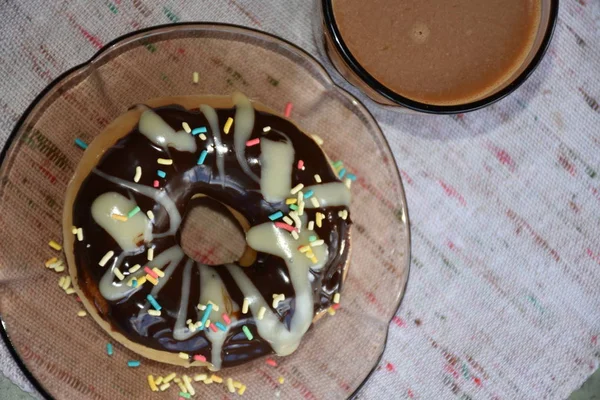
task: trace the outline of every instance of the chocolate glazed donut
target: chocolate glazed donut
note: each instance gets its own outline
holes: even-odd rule
[[[350,247],[349,190],[337,177],[327,158],[317,143],[291,123],[237,93],[230,99],[193,96],[157,99],[135,107],[112,123],[87,149],[68,190],[64,214],[65,249],[74,285],[89,313],[115,339],[137,353],[154,360],[184,366],[207,366],[214,370],[239,364],[273,352],[283,356],[292,353],[317,316],[332,305],[334,294],[340,291],[345,276]],[[180,230],[187,212],[199,202],[209,201],[232,215],[246,234],[247,248],[239,261],[225,265],[204,265],[187,256],[180,246]],[[73,227],[83,228],[84,238],[79,242],[71,233]],[[286,198],[297,198],[297,210],[290,212]],[[186,132],[181,127],[185,121],[194,131]],[[256,145],[247,146],[247,141],[261,139]],[[242,312],[245,298],[248,304],[247,312]]]

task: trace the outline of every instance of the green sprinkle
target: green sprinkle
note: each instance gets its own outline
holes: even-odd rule
[[[298,206],[296,204],[293,204],[289,205],[289,208],[295,211],[299,210],[298,209]]]
[[[308,242],[313,242],[317,240],[317,236],[313,235],[311,235],[308,240],[310,241]]]
[[[76,137],[75,142],[76,145],[84,150],[87,149],[88,145],[81,139]]]
[[[245,324],[242,328],[242,329],[248,340],[253,340],[253,336],[249,329]]]
[[[191,398],[191,395],[188,393],[183,392],[179,392],[179,396],[184,398],[189,399]]]
[[[343,162],[341,161],[337,161],[332,164],[335,169],[336,167],[336,169],[342,166],[343,166]]]
[[[134,209],[129,212],[127,216],[129,220],[131,218],[141,211],[140,207],[138,206],[137,205]]]
[[[283,217],[283,213],[281,211],[277,211],[277,212],[270,215],[269,218],[271,221],[275,221],[276,220]]]

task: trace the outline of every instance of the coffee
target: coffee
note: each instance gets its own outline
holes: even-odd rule
[[[333,0],[334,19],[343,40],[354,57],[365,70],[383,85],[402,96],[423,103],[437,105],[450,105],[463,104],[481,99],[501,87],[522,64],[532,47],[540,21],[541,0]]]

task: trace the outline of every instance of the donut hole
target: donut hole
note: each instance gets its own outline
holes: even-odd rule
[[[241,224],[227,207],[214,199],[207,197],[202,197],[190,201],[181,226],[177,236],[181,247],[187,256],[206,265],[219,265],[234,262],[240,260],[246,251],[245,233]]]

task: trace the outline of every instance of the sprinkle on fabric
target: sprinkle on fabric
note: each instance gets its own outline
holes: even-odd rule
[[[343,162],[340,160],[333,162],[332,165],[336,170],[339,168],[343,166]]]
[[[189,358],[190,358],[188,354],[183,352],[181,352],[178,354],[179,358],[180,358],[184,360],[189,360]]]
[[[215,374],[212,374],[210,378],[211,379],[215,382],[217,383],[221,383],[223,382],[223,378]]]
[[[333,304],[331,307],[332,309],[336,311],[340,308],[340,304]]]
[[[157,310],[151,309],[149,309],[148,312],[149,315],[159,317],[157,316],[161,316],[162,312]]]
[[[142,174],[142,168],[140,166],[136,166],[134,178],[134,182],[136,182],[136,183],[140,181]]]
[[[153,186],[154,188],[158,188],[159,186],[159,182],[158,180],[154,180],[153,182]]]
[[[215,326],[218,328],[222,331],[226,331],[227,330],[226,326],[222,323],[221,322],[217,322],[216,321]]]
[[[290,102],[288,102],[285,107],[284,112],[284,116],[287,118],[289,118],[291,114],[293,106],[294,105]]]
[[[157,161],[158,164],[163,165],[171,165],[173,164],[173,160],[171,159],[158,158]]]
[[[314,193],[314,191],[313,190],[309,190],[304,194],[304,198],[307,199],[312,197]]]
[[[202,151],[197,162],[197,165],[202,165],[205,161],[206,158],[208,154],[208,152],[206,149]]]
[[[278,295],[274,295],[272,304],[273,308],[277,308],[280,302],[284,301],[285,299],[285,295],[283,294],[276,294]]]
[[[304,185],[301,183],[295,186],[295,187],[291,189],[290,193],[293,195],[294,195],[304,188]]]
[[[266,133],[270,131],[271,129],[271,127],[269,126],[267,126],[263,128],[263,132]]]
[[[315,174],[314,177],[315,181],[318,183],[322,183],[322,180],[319,174]]]
[[[225,324],[229,325],[231,324],[231,320],[227,314],[225,313],[222,314],[222,319],[224,320]]]
[[[285,380],[283,376],[280,376],[278,379],[279,384],[283,384]]]
[[[78,317],[85,317],[87,315],[86,311],[81,310],[77,313]]]
[[[203,133],[207,133],[207,128],[205,127],[197,127],[199,128],[195,128],[191,131],[192,135],[196,136],[197,135]]]
[[[124,276],[120,270],[119,268],[115,268],[113,271],[114,274],[120,282],[121,281],[124,280],[125,277]]]
[[[128,220],[127,216],[122,215],[120,214],[112,213],[111,216],[111,218],[122,222],[126,222]]]
[[[219,311],[219,306],[214,303],[213,302],[209,300],[207,303],[208,304],[212,304],[213,308],[212,306],[213,311]]]
[[[341,180],[346,174],[346,168],[343,168],[339,171],[338,176]]]
[[[280,222],[275,222],[275,226],[278,228],[286,230],[290,232],[299,230],[289,224]]]
[[[242,328],[243,331],[248,340],[253,340],[253,336],[249,329],[245,324]]]
[[[99,262],[98,264],[102,267],[104,267],[109,260],[114,256],[114,251],[111,250],[106,253]]]
[[[160,388],[159,386],[160,391],[164,391],[170,387],[170,383],[164,383],[160,385]]]
[[[335,304],[339,304],[340,300],[340,293],[338,292],[336,293],[335,293],[333,297],[333,301]]]
[[[183,122],[182,125],[182,127],[186,133],[191,133],[192,131],[188,123],[187,122]]]
[[[166,172],[165,172],[161,170],[157,170],[157,175],[161,178],[165,178],[166,176]]]
[[[329,307],[327,310],[327,311],[331,316],[335,315],[336,312],[334,308],[333,307]]]
[[[248,312],[249,307],[249,303],[250,303],[248,298],[244,298],[242,308],[242,314],[247,314]]]
[[[269,219],[272,221],[274,221],[278,219],[283,217],[283,213],[281,211],[277,211],[269,216]]]
[[[163,381],[163,377],[162,376],[158,376],[155,380],[155,382],[157,386],[161,385]]]
[[[212,310],[213,306],[213,305],[209,303],[207,306],[201,319],[201,326],[205,326],[206,322],[208,319]]]
[[[163,308],[160,305],[151,294],[148,294],[146,297],[149,302],[155,310],[159,311]]]
[[[131,360],[127,362],[128,367],[139,367],[141,364],[141,362],[136,360]]]
[[[277,362],[271,358],[267,358],[266,360],[266,364],[273,367],[277,367]]]
[[[233,385],[233,381],[232,378],[228,377],[226,381],[226,385],[230,393],[235,393],[235,389]],[[247,329],[245,325],[243,328],[245,328]],[[251,340],[250,337],[249,340]],[[245,330],[244,331],[245,333]]]
[[[164,383],[168,383],[173,380],[176,376],[176,374],[177,373],[173,372],[165,377],[164,377],[163,381]]]
[[[193,378],[193,380],[197,382],[206,380],[208,378],[207,374],[203,373],[204,374],[196,374]]]
[[[352,181],[355,181],[357,178],[355,174],[349,173],[345,176],[348,176],[346,177]]]
[[[84,238],[83,235],[83,230],[80,226],[78,229],[77,227],[77,237],[78,241],[82,242]]]
[[[224,126],[223,130],[225,134],[229,134],[229,132],[234,121],[232,117],[228,117],[228,118]]]
[[[53,240],[52,240],[50,241],[49,242],[49,246],[55,250],[60,251],[62,250],[62,246],[60,244]]]
[[[81,139],[80,138],[76,138],[75,140],[75,144],[79,147],[84,150],[86,150],[88,146],[88,144]]]
[[[344,181],[344,185],[349,189],[350,189],[352,184],[352,180],[351,180],[347,178]]]
[[[189,393],[181,392],[180,391],[179,395],[181,398],[190,399],[191,397],[191,395]]]
[[[154,257],[154,247],[149,247],[147,251],[147,257],[148,261],[152,261]]]
[[[305,169],[304,165],[304,161],[303,160],[299,160],[297,164],[297,168],[301,170],[304,170]]]
[[[257,319],[260,320],[262,320],[264,317],[266,310],[266,309],[263,305],[259,310],[257,315]]]
[[[260,138],[256,138],[247,141],[246,144],[247,147],[251,147],[259,144],[260,142]]]
[[[199,73],[197,72],[193,72],[193,82],[194,84],[198,84],[199,80]]]
[[[148,375],[147,378],[148,383],[150,388],[153,392],[157,392],[159,390],[156,384],[153,376],[152,375]]]

